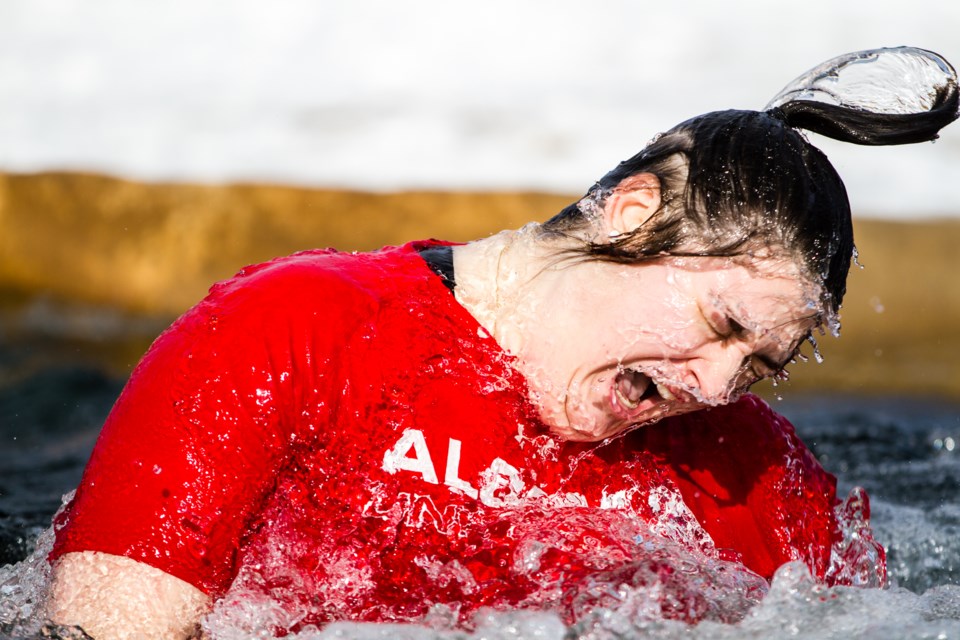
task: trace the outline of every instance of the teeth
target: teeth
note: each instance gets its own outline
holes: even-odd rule
[[[632,401],[623,394],[621,390],[618,387],[616,390],[617,398],[621,405],[628,409],[635,409],[639,404],[639,400],[635,401]]]
[[[660,383],[656,383],[656,388],[663,399],[668,400],[675,400],[676,398],[672,392],[666,387]]]

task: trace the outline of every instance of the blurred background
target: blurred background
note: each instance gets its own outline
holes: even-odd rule
[[[825,59],[854,50],[904,44],[929,48],[960,64],[960,4],[939,3],[933,8],[889,0],[844,3],[816,0],[774,11],[769,3],[699,0],[663,4],[626,0],[457,3],[443,0],[315,0],[257,1],[6,0],[0,4],[0,421],[21,447],[42,425],[58,425],[57,442],[92,438],[124,379],[156,334],[203,295],[209,285],[248,264],[302,249],[326,246],[363,250],[423,237],[466,240],[549,217],[658,133],[697,113],[726,108],[761,108],[786,82]],[[762,391],[769,396],[810,393],[960,399],[960,285],[956,280],[960,224],[960,126],[952,126],[936,143],[897,148],[861,148],[814,137],[846,180],[854,211],[862,268],[851,273],[842,339],[822,339],[826,363],[797,365],[791,384]]]
[[[0,320],[0,380],[20,377],[47,358],[105,358],[119,375],[126,373],[158,330],[201,297],[209,285],[251,262],[319,245],[361,250],[427,236],[466,240],[549,216],[660,131],[698,113],[725,108],[761,108],[787,81],[826,58],[859,49],[910,44],[960,61],[960,4],[925,9],[893,0],[841,3],[817,0],[776,13],[765,3],[698,0],[671,4],[627,0],[454,3],[437,0],[218,1],[6,0],[0,6]],[[952,277],[960,231],[960,126],[953,126],[935,143],[899,148],[861,148],[816,138],[847,182],[855,214],[863,269],[851,274],[842,340],[823,340],[826,364],[797,367],[793,386],[869,392],[960,394],[960,287]]]

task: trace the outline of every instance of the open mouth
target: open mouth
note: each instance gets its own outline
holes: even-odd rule
[[[613,387],[615,403],[628,418],[633,418],[665,402],[686,402],[686,397],[678,397],[678,393],[667,386],[634,369],[622,369],[616,376]]]

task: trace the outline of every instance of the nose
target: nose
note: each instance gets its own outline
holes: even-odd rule
[[[734,343],[718,343],[713,344],[697,359],[688,365],[696,379],[703,401],[709,404],[725,404],[730,401],[737,387],[738,380],[742,377],[747,359],[747,355],[741,345]]]

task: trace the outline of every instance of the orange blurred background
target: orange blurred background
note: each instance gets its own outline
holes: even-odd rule
[[[243,266],[304,249],[332,246],[342,250],[366,250],[425,237],[464,241],[547,218],[578,196],[514,192],[414,192],[378,193],[251,184],[209,186],[143,183],[97,175],[70,173],[0,175],[0,321],[9,340],[46,331],[51,339],[68,339],[71,351],[93,354],[122,372],[132,366],[158,331],[203,296],[210,283],[229,277]],[[886,221],[859,219],[854,223],[863,269],[852,268],[842,315],[842,337],[820,339],[825,362],[797,364],[789,383],[768,394],[805,390],[875,394],[960,396],[960,287],[953,278],[960,238],[960,220]]]

